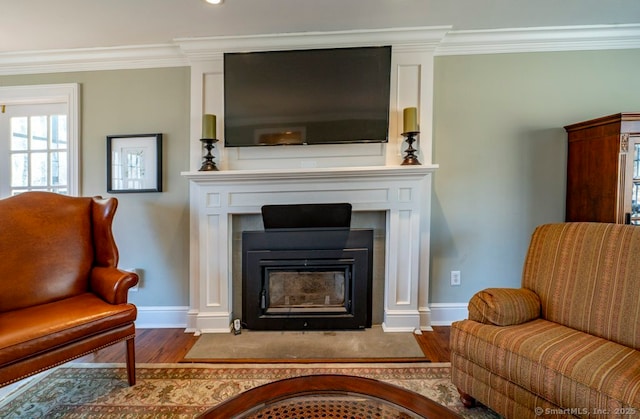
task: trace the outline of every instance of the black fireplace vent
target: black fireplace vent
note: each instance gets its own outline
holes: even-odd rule
[[[352,206],[348,203],[333,203],[329,204],[306,204],[284,205],[266,205],[261,208],[262,216],[265,229],[293,229],[336,228],[350,228]]]

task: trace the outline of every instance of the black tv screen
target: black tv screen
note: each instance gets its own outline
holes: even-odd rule
[[[224,53],[224,140],[227,147],[303,144],[320,144],[386,142],[388,137],[390,90],[391,46],[379,47],[367,47],[238,53]]]

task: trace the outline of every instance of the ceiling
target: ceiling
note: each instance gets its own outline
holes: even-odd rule
[[[485,29],[640,23],[640,0],[354,0],[225,0],[222,5],[211,5],[201,0],[0,0],[0,54],[31,51],[168,44],[179,38],[266,34],[281,33],[446,25],[456,30],[481,30]]]

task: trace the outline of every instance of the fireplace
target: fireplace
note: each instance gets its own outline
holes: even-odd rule
[[[373,285],[374,292],[373,323],[380,322],[386,332],[405,332],[417,329],[430,330],[431,314],[428,303],[429,287],[429,247],[431,178],[436,166],[427,164],[420,166],[398,166],[296,169],[244,170],[232,170],[212,172],[184,172],[190,183],[191,250],[190,255],[190,304],[187,330],[196,333],[228,333],[233,319],[240,316],[241,299],[242,263],[233,264],[232,250],[236,241],[239,249],[237,259],[241,259],[241,236],[234,237],[235,222],[247,216],[252,224],[259,216],[262,206],[276,204],[350,202],[355,214],[376,212],[385,214],[385,230],[382,267],[383,273],[380,303],[382,314],[376,321],[376,284]],[[245,230],[258,230],[263,227],[257,222]],[[237,275],[237,287],[233,279]]]
[[[247,328],[257,330],[295,330],[358,329],[371,327],[373,242],[373,229],[349,229],[348,224],[351,208],[349,204],[326,205],[274,206],[263,212],[265,231],[245,231],[242,235],[243,272],[242,295],[243,320]],[[271,210],[278,213],[274,218]]]

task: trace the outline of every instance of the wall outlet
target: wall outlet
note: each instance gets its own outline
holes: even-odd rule
[[[461,284],[461,275],[460,271],[451,271],[450,282],[451,286],[460,286]]]

